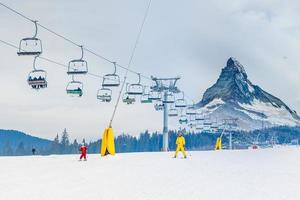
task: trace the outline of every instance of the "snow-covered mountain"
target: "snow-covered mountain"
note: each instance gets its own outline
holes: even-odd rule
[[[251,83],[247,76],[245,69],[237,60],[231,57],[228,60],[226,65],[223,69],[216,83],[211,87],[206,90],[201,101],[196,105],[200,110],[213,121],[215,120],[222,121],[222,119],[237,118],[237,122],[240,129],[249,130],[261,128],[263,123],[264,127],[278,126],[282,125],[295,126],[300,125],[300,118],[295,111],[292,110],[283,102],[279,98],[275,97],[262,89],[258,86]]]

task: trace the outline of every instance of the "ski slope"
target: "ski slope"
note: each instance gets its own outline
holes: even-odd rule
[[[118,154],[114,157],[101,158],[97,155],[89,155],[87,162],[78,162],[78,155],[63,155],[12,157],[0,157],[0,200],[83,200],[87,199],[100,200],[198,200],[293,200],[300,199],[299,187],[300,183],[300,148],[294,147],[283,147],[281,148],[250,150],[188,152],[190,155],[188,159],[171,159],[172,153],[138,153]]]

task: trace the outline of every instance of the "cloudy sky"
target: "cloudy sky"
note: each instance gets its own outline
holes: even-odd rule
[[[230,55],[237,58],[244,66],[251,81],[281,99],[293,109],[300,112],[300,11],[300,0],[229,0],[225,2],[220,0],[203,1],[199,0],[166,0],[162,1],[152,0],[150,11],[132,65],[132,69],[146,76],[153,75],[167,77],[180,75],[179,87],[194,101],[199,101],[205,90],[215,82]],[[102,80],[88,75],[79,79],[84,82],[84,96],[80,98],[71,98],[64,92],[69,79],[64,68],[42,60],[37,61],[38,67],[48,71],[49,88],[37,92],[30,89],[26,82],[27,75],[32,68],[32,57],[17,57],[15,49],[0,43],[1,62],[0,67],[0,87],[2,91],[0,101],[0,128],[21,130],[33,135],[51,139],[66,127],[72,138],[85,138],[94,140],[100,137],[110,118],[118,90],[114,91],[113,103],[104,104],[97,101],[96,94]],[[25,1],[9,0],[0,1],[59,33],[122,65],[127,65],[141,22],[149,0],[87,0],[83,1],[75,0],[51,0],[46,1],[30,0]],[[124,133],[136,134],[146,129],[153,131],[162,129],[162,112],[155,112],[152,105],[134,105],[128,106],[121,103],[113,125],[117,134]],[[21,38],[31,36],[34,30],[33,24],[14,14],[10,11],[0,6],[0,39],[17,45]],[[37,36],[43,40],[44,50],[43,56],[64,63],[80,56],[80,49],[40,28]],[[111,64],[86,52],[85,58],[88,62],[90,72],[101,75],[111,72],[113,68]],[[137,81],[137,75],[130,74],[128,81],[133,82]],[[171,128],[177,127],[174,120],[169,122]],[[151,85],[150,81],[142,79],[142,84]],[[119,75],[124,75],[124,70],[118,69]]]

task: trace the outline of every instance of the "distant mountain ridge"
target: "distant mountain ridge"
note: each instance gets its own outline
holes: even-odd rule
[[[232,117],[234,118],[238,118],[238,124],[241,129],[250,130],[261,128],[262,121],[268,127],[284,125],[295,126],[300,125],[300,118],[295,111],[291,110],[285,103],[278,98],[265,91],[258,86],[253,84],[248,78],[247,74],[243,66],[235,59],[231,57],[228,60],[226,65],[223,69],[216,83],[211,87],[206,90],[201,101],[197,105],[198,108],[203,111],[203,113],[211,118],[219,119]]]
[[[13,130],[6,130],[0,129],[0,151],[1,149],[0,155],[3,155],[10,154],[10,151],[15,152],[20,145],[22,142],[23,143],[24,151],[28,152],[27,153],[27,154],[31,153],[31,150],[33,147],[37,149],[44,149],[48,148],[51,144],[51,140],[44,139],[37,137],[32,136],[19,131]]]

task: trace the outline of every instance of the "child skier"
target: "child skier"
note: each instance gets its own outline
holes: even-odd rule
[[[87,151],[87,148],[84,143],[83,143],[81,147],[80,148],[81,156],[80,157],[80,161],[81,161],[83,157],[86,162],[87,158],[86,160]]]
[[[179,151],[181,151],[183,154],[185,159],[186,157],[187,159],[186,153],[184,149],[185,142],[185,138],[184,138],[182,133],[180,132],[179,131],[178,136],[176,140],[176,144],[177,146],[176,151],[174,157],[175,159],[177,156]]]

